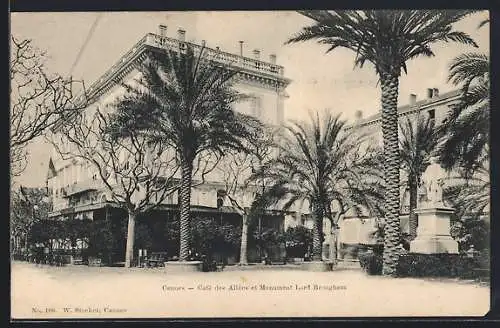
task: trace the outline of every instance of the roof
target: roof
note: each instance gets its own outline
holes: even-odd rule
[[[142,38],[99,78],[86,90],[87,94],[87,98],[91,105],[98,97],[106,92],[112,87],[122,81],[124,77],[134,69],[135,63],[140,62],[145,59],[146,54],[146,50],[173,49],[186,49],[186,45],[190,45],[196,52],[202,49],[207,52],[209,57],[217,61],[239,69],[243,73],[254,75],[264,79],[277,80],[281,85],[286,86],[292,81],[284,76],[284,67],[279,65],[218,50],[185,41],[181,41],[175,38],[165,37],[152,33],[148,33]],[[80,95],[77,100],[85,101],[84,95]]]
[[[453,90],[432,98],[428,98],[418,101],[412,105],[408,104],[398,107],[398,111],[399,115],[403,115],[422,108],[435,105],[440,102],[444,102],[452,100],[457,98],[461,95],[461,90]],[[361,119],[355,123],[346,128],[351,128],[355,125],[362,126],[375,123],[379,121],[381,117],[380,110],[378,113],[363,119]]]

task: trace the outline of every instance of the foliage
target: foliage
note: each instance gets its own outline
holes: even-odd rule
[[[144,224],[141,220],[138,220],[135,233],[135,240],[134,247],[137,249],[151,249],[153,244],[153,233],[148,225]]]
[[[398,123],[397,101],[399,90],[399,78],[402,71],[407,72],[406,62],[420,56],[434,56],[431,45],[438,42],[457,42],[478,47],[473,39],[464,32],[454,30],[454,24],[475,11],[467,10],[341,10],[336,11],[316,10],[300,11],[300,13],[314,21],[312,25],[304,27],[301,31],[288,40],[287,43],[315,40],[319,43],[328,46],[327,53],[339,47],[351,50],[356,54],[355,65],[361,67],[367,62],[372,63],[380,80],[382,129],[384,148],[384,172],[386,192],[384,203],[387,223],[385,236],[384,273],[390,275],[394,274],[398,257],[399,221],[400,202],[399,193],[399,174],[400,162],[398,151]],[[320,251],[319,247],[315,247],[316,254]]]
[[[165,241],[165,249],[169,255],[169,256],[175,254],[179,254],[180,229],[180,221],[178,217],[171,217],[168,218],[163,230]]]
[[[132,131],[146,131],[150,141],[168,144],[174,151],[181,168],[181,183],[179,188],[181,215],[180,260],[187,260],[190,240],[190,200],[193,175],[199,174],[200,179],[204,181],[205,175],[215,167],[219,159],[228,149],[245,151],[244,143],[258,135],[260,123],[249,116],[238,113],[233,110],[233,105],[243,97],[231,87],[237,72],[235,68],[222,65],[213,58],[209,58],[205,49],[195,50],[188,44],[183,44],[182,48],[146,53],[146,59],[138,67],[142,77],[135,80],[135,85],[123,85],[127,93],[116,103],[117,113],[114,132],[118,136],[126,136]],[[205,158],[205,165],[195,167],[196,159],[200,161]]]
[[[25,239],[30,232],[35,223],[48,219],[48,214],[52,208],[52,204],[45,188],[28,188],[20,187],[19,190],[14,190],[11,192],[10,205],[10,230],[11,236],[22,237]]]
[[[447,181],[447,186],[444,191],[448,200],[455,209],[458,218],[465,217],[473,217],[477,218],[485,213],[489,213],[490,201],[490,192],[491,188],[489,166],[489,160],[485,159],[481,162],[481,166],[478,166],[472,176],[466,176],[460,175],[450,177]]]
[[[476,250],[481,251],[490,248],[490,227],[487,221],[481,218],[475,217],[462,217],[462,218],[452,223],[450,232],[452,237],[459,243],[459,249],[464,252],[468,251],[473,245]]]
[[[209,58],[205,50],[197,51],[187,44],[186,50],[172,49],[147,54],[147,58],[139,67],[142,76],[134,81],[138,86],[123,85],[128,93],[116,103],[118,115],[115,122],[118,134],[125,135],[134,130],[149,130],[151,138],[162,140],[172,145],[181,158],[192,162],[199,153],[214,151],[223,156],[225,149],[246,149],[241,144],[255,135],[255,131],[250,127],[259,127],[259,122],[252,118],[234,111],[232,106],[243,97],[233,89],[232,83],[237,68],[224,66]]]
[[[220,224],[217,219],[210,217],[195,217],[191,226],[191,238],[192,251],[201,255],[205,255],[212,259],[214,253],[224,253],[227,249],[232,249],[238,246],[240,242],[241,228],[228,223]],[[166,248],[168,254],[179,254],[180,222],[178,217],[173,217],[166,222],[164,230],[164,236]]]
[[[46,244],[50,239],[56,239],[65,238],[65,232],[63,226],[62,221],[45,219],[46,220],[41,220],[32,226],[29,237],[30,243],[42,243]]]
[[[252,236],[255,243],[261,248],[267,250],[282,243],[282,237],[280,233],[276,228],[270,227],[263,227],[260,232],[256,230]]]
[[[474,269],[478,267],[476,259],[470,258],[464,255],[456,254],[407,254],[405,255],[401,255],[397,267],[397,275],[401,277],[449,277],[470,278],[474,278]]]
[[[418,186],[420,183],[420,178],[430,164],[430,159],[434,154],[441,135],[435,126],[434,120],[427,116],[421,117],[423,116],[418,115],[416,124],[409,118],[400,125],[401,129],[400,148],[401,165],[409,177],[413,177]]]
[[[89,240],[89,246],[87,250],[87,255],[100,257],[104,260],[112,260],[116,251],[120,249],[122,245],[120,242],[126,235],[126,220],[121,220],[109,219],[107,220],[101,220],[93,221],[91,225],[88,238]]]
[[[463,170],[466,176],[472,175],[485,159],[489,150],[490,128],[490,119],[489,115],[490,107],[490,61],[488,55],[477,53],[466,53],[454,58],[450,65],[448,80],[462,89],[461,99],[452,107],[448,117],[443,125],[443,129],[447,134],[446,140],[442,147],[440,160],[447,169],[459,167]],[[487,24],[490,20],[484,20],[479,27]]]
[[[429,45],[441,41],[448,42],[452,41],[470,45],[477,46],[473,39],[464,32],[453,30],[453,24],[472,13],[472,10],[342,10],[334,11],[318,10],[314,11],[299,11],[305,16],[314,20],[314,25],[305,27],[298,33],[286,42],[289,43],[313,40],[328,46],[327,53],[341,47],[346,48],[356,53],[355,65],[363,68],[364,62],[371,62],[375,67],[377,74],[381,75],[385,73],[394,72],[399,75],[401,70],[407,71],[406,62],[420,56],[430,57],[435,55]]]
[[[361,268],[366,272],[371,275],[378,275],[382,274],[382,268],[383,258],[381,253],[367,252],[358,255],[358,260],[359,258]]]
[[[287,254],[287,257],[304,257],[312,245],[313,238],[312,237],[312,230],[306,227],[302,226],[296,226],[294,227],[288,227],[286,231],[280,236],[280,239],[285,246]]]
[[[83,166],[92,167],[106,191],[110,201],[126,210],[129,216],[130,238],[127,233],[126,267],[130,266],[133,259],[133,254],[135,234],[133,221],[137,215],[154,209],[176,190],[178,179],[174,177],[178,170],[176,159],[165,155],[167,149],[166,145],[159,142],[152,142],[140,131],[129,131],[128,135],[117,137],[115,124],[117,113],[97,109],[75,113],[58,127],[56,134],[46,136],[63,160],[77,161]]]
[[[430,159],[434,154],[441,136],[439,129],[435,128],[434,120],[427,116],[423,118],[418,112],[417,117],[417,121],[415,125],[409,117],[403,124],[400,124],[401,130],[401,137],[399,142],[401,163],[402,168],[406,171],[407,177],[407,187],[409,188],[410,198],[409,210],[410,214],[409,220],[410,234],[413,239],[416,235],[417,223],[417,217],[414,212],[417,206],[418,198],[418,189],[422,175],[431,163]]]
[[[315,225],[313,231],[314,256],[321,258],[322,220],[324,216],[332,218],[332,203],[340,208],[340,212],[344,212],[351,208],[357,211],[361,211],[361,205],[380,214],[382,210],[380,206],[383,196],[380,170],[376,167],[375,153],[368,150],[364,154],[360,154],[362,138],[345,131],[345,122],[338,117],[325,114],[322,118],[318,113],[307,122],[295,122],[286,128],[286,133],[279,147],[280,156],[268,162],[252,175],[254,179],[266,179],[270,186],[261,197],[281,204],[282,209],[287,210],[297,202],[307,200],[314,215]]]
[[[63,221],[59,221],[62,229],[62,234],[63,234],[62,238],[69,238],[72,244],[71,246],[74,246],[77,239],[86,238],[89,234],[92,225],[92,221],[88,219],[68,219]]]
[[[240,242],[241,228],[235,226],[227,223],[221,225],[217,223],[215,218],[197,218],[193,220],[192,229],[192,240],[191,244],[195,252],[209,256],[209,257],[216,252],[220,252],[224,253],[227,249],[232,249],[238,246]]]

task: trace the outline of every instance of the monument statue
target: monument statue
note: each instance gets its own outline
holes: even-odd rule
[[[445,171],[437,162],[435,158],[431,158],[431,163],[423,174],[421,182],[422,182],[423,204],[419,205],[415,212],[418,216],[418,225],[416,238],[410,242],[410,253],[425,254],[458,254],[458,243],[452,237],[450,233],[450,220],[455,210],[444,205],[443,197],[443,189],[444,181],[447,175]]]
[[[423,201],[424,205],[429,206],[443,206],[443,191],[444,179],[446,175],[445,171],[437,162],[433,157],[431,160],[431,165],[428,166],[422,177],[422,182],[425,192],[425,196],[423,197]]]

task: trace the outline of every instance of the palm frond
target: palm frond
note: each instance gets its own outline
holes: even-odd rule
[[[233,105],[242,100],[242,96],[233,87],[234,79],[238,71],[236,68],[214,62],[203,49],[198,52],[188,45],[185,50],[177,49],[169,49],[159,52],[149,52],[145,61],[138,68],[141,74],[135,85],[125,86],[126,94],[115,103],[116,110],[116,125],[121,127],[120,131],[126,133],[127,129],[136,129],[152,131],[160,131],[164,138],[174,145],[179,154],[191,161],[200,153],[216,151],[221,154],[230,149],[247,150],[246,144],[258,135],[262,129],[260,122],[252,117],[235,112]],[[154,137],[159,137],[158,132]]]
[[[475,42],[466,32],[453,30],[453,25],[465,17],[477,11],[471,10],[338,10],[333,11],[318,10],[314,11],[299,11],[299,13],[313,20],[313,24],[305,27],[286,41],[286,44],[315,40],[320,44],[329,46],[326,51],[330,52],[339,47],[350,49],[356,54],[355,65],[361,67],[368,61],[375,65],[377,73],[406,71],[406,61],[419,56],[434,56],[431,45],[438,42],[456,42],[478,47]]]

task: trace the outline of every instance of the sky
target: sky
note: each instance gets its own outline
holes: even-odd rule
[[[156,33],[160,24],[167,25],[167,35],[175,38],[178,28],[186,29],[186,40],[199,43],[206,39],[207,46],[239,54],[239,40],[244,40],[244,55],[252,56],[252,49],[261,49],[261,59],[267,60],[271,53],[277,54],[277,64],[285,66],[285,76],[293,80],[286,90],[290,97],[285,104],[285,119],[303,119],[307,112],[327,109],[333,113],[341,113],[344,119],[353,120],[356,111],[362,111],[364,117],[377,113],[380,106],[380,91],[373,65],[367,64],[362,68],[354,68],[354,53],[342,48],[325,55],[326,47],[312,41],[284,46],[284,42],[303,27],[311,24],[311,20],[293,11],[269,11],[251,12],[226,11],[222,12],[109,12],[11,13],[11,32],[16,38],[31,39],[36,46],[48,52],[47,69],[65,76],[72,74],[74,79],[83,79],[87,86],[100,77],[108,69],[140,39],[147,33]],[[469,33],[478,44],[479,48],[453,43],[440,43],[431,47],[437,56],[430,58],[418,58],[408,63],[408,75],[403,75],[400,80],[399,105],[407,104],[410,93],[417,93],[417,99],[424,99],[426,88],[438,88],[442,94],[455,88],[447,82],[448,66],[453,58],[463,53],[473,51],[489,53],[489,26],[477,29],[478,23],[489,16],[487,11],[469,17],[456,24],[456,29]],[[44,185],[51,149],[49,145],[37,140],[30,147],[29,164],[24,174],[16,181],[29,186]],[[85,48],[73,69],[73,65],[96,19],[97,23]]]

